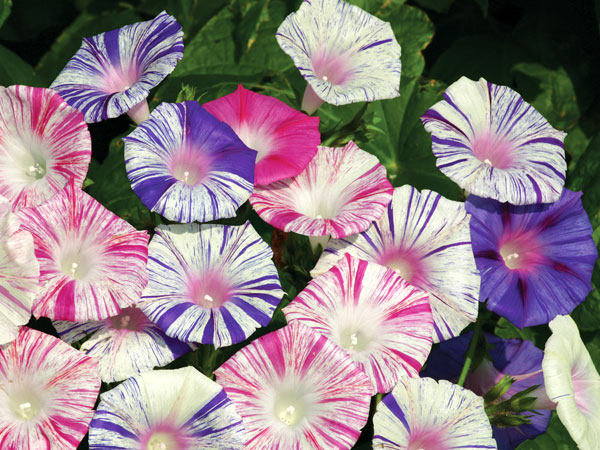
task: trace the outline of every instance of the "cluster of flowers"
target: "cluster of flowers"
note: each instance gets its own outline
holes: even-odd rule
[[[554,407],[581,449],[599,447],[600,379],[568,313],[588,295],[596,250],[579,194],[563,189],[566,169],[562,134],[510,88],[462,78],[447,89],[444,98],[421,117],[431,137],[439,168],[471,194],[465,204],[447,199],[436,193],[407,186],[393,188],[377,159],[350,142],[343,148],[320,147],[319,120],[295,110],[276,99],[243,89],[203,105],[192,101],[159,105],[150,113],[145,97],[172,71],[183,54],[182,27],[165,12],[155,18],[87,39],[49,89],[14,86],[0,89],[0,443],[2,449],[74,449],[89,430],[90,449],[135,449],[256,448],[267,449],[351,448],[368,418],[372,395],[386,392],[374,417],[375,448],[510,448],[544,431]],[[399,96],[400,50],[390,25],[341,0],[308,0],[281,24],[276,37],[308,82],[302,108],[312,114],[324,100],[337,105]],[[250,342],[215,371],[216,383],[193,368],[152,371],[203,344],[221,347],[243,342],[259,327],[268,325],[283,296],[271,250],[248,222],[241,226],[193,223],[228,218],[248,199],[262,219],[280,230],[302,234],[325,247],[307,287],[284,310],[288,326]],[[151,240],[81,190],[92,154],[87,124],[126,114],[139,124],[125,139],[125,166],[134,191],[148,208],[179,224],[157,226]],[[479,301],[487,301],[487,307],[520,327],[549,323],[553,332],[544,353],[529,343],[486,336],[492,355],[468,375],[466,389],[449,381],[458,378],[471,335],[456,336],[477,317]],[[532,387],[541,413],[522,426],[491,428],[482,398],[507,374],[515,381],[496,401]],[[24,326],[32,314],[51,318],[62,340]],[[93,410],[101,382],[123,382],[101,395],[100,404]],[[437,341],[424,374],[418,375]],[[79,351],[66,344],[83,341]]]

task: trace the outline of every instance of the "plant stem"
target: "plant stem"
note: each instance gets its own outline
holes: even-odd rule
[[[482,325],[481,320],[477,320],[475,324],[472,338],[468,348],[466,358],[463,366],[457,383],[459,386],[463,386],[465,382],[471,366],[478,342],[480,338],[481,330]]]

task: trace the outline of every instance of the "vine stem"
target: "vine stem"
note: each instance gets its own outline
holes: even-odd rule
[[[471,366],[479,339],[480,338],[482,325],[481,320],[477,320],[474,327],[473,335],[468,348],[466,358],[459,377],[457,384],[463,387],[465,382]]]

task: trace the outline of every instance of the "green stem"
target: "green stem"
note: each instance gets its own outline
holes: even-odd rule
[[[481,320],[477,320],[475,324],[472,338],[470,343],[468,349],[465,361],[460,374],[457,384],[463,387],[469,372],[480,336],[482,327]]]

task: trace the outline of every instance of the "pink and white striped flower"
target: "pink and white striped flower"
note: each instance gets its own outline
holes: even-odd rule
[[[579,334],[578,327],[570,316],[559,315],[549,323],[552,334],[546,342],[542,364],[546,391],[550,401],[556,403],[556,408],[559,418],[581,450],[592,450],[600,448],[600,376]]]
[[[70,106],[54,90],[25,86],[13,86],[6,88],[0,87],[0,195],[8,199],[13,205],[13,209],[37,206],[59,192],[71,178],[77,187],[81,187],[86,175],[91,157],[91,138],[82,114]]]
[[[433,320],[428,298],[428,294],[410,285],[391,269],[361,260],[345,254],[338,264],[328,271],[310,281],[308,285],[284,310],[287,321],[298,321],[312,328],[346,350],[355,362],[369,377],[376,392],[389,392],[402,376],[417,376],[431,349],[433,330]]]
[[[386,176],[386,171],[376,157],[362,150],[351,140],[345,147],[337,148],[320,146],[315,156],[301,173],[294,177],[273,183],[267,186],[257,186],[250,199],[251,204],[262,219],[277,228],[287,232],[291,231],[310,236],[323,236],[330,235],[334,238],[342,238],[363,231],[381,217],[393,194],[393,188]]]
[[[492,428],[485,412],[483,398],[466,389],[445,380],[436,381],[430,378],[401,378],[396,387],[378,405],[373,420],[374,429],[373,448],[381,448],[403,450],[415,450],[430,449],[441,450],[462,449],[466,450],[487,449],[496,449],[497,445],[492,436]]]
[[[255,171],[255,184],[264,185],[297,175],[304,169],[317,152],[317,147],[320,143],[319,124],[319,117],[310,117],[292,108],[275,98],[250,91],[239,85],[237,90],[233,93],[204,104],[204,108],[220,120],[228,124],[248,148],[257,151]]]
[[[370,381],[342,349],[301,323],[294,321],[285,327],[255,340],[237,352],[216,371],[217,382],[222,385],[242,417],[247,435],[246,449],[296,450],[321,449],[348,449],[354,444],[367,420],[372,388]]]
[[[39,264],[35,256],[32,237],[30,233],[20,228],[20,222],[15,214],[11,213],[11,204],[0,196],[0,345],[10,342],[16,338],[20,326],[25,324],[30,320],[33,301],[38,292]]]
[[[74,349],[57,338],[23,326],[14,342],[5,346],[0,346],[0,448],[8,450],[74,450],[88,430],[88,426],[93,416],[93,409],[100,386],[97,361]]]
[[[146,267],[148,248],[148,233],[136,229],[105,208],[93,198],[69,182],[65,189],[48,201],[36,208],[26,208],[18,212],[24,229],[32,234],[37,258],[40,264],[40,290],[33,306],[33,313],[36,317],[45,316],[55,320],[65,320],[76,322],[104,319],[119,314],[121,309],[135,304],[147,283]]]
[[[102,381],[109,383],[123,380],[130,377],[170,363],[180,356],[189,352],[193,347],[176,339],[168,337],[160,328],[149,320],[140,309],[133,307],[123,308],[119,315],[104,320],[81,323],[76,323],[64,321],[56,321],[52,323],[62,339],[71,344],[89,336],[81,345],[80,350],[99,361],[99,370]]]
[[[128,379],[113,389],[102,394],[100,402],[90,426],[89,442],[90,450],[113,450],[117,449],[138,450],[193,450],[197,449],[240,450],[244,449],[245,435],[242,420],[221,386],[205,376],[191,366],[179,369],[147,372]]]

